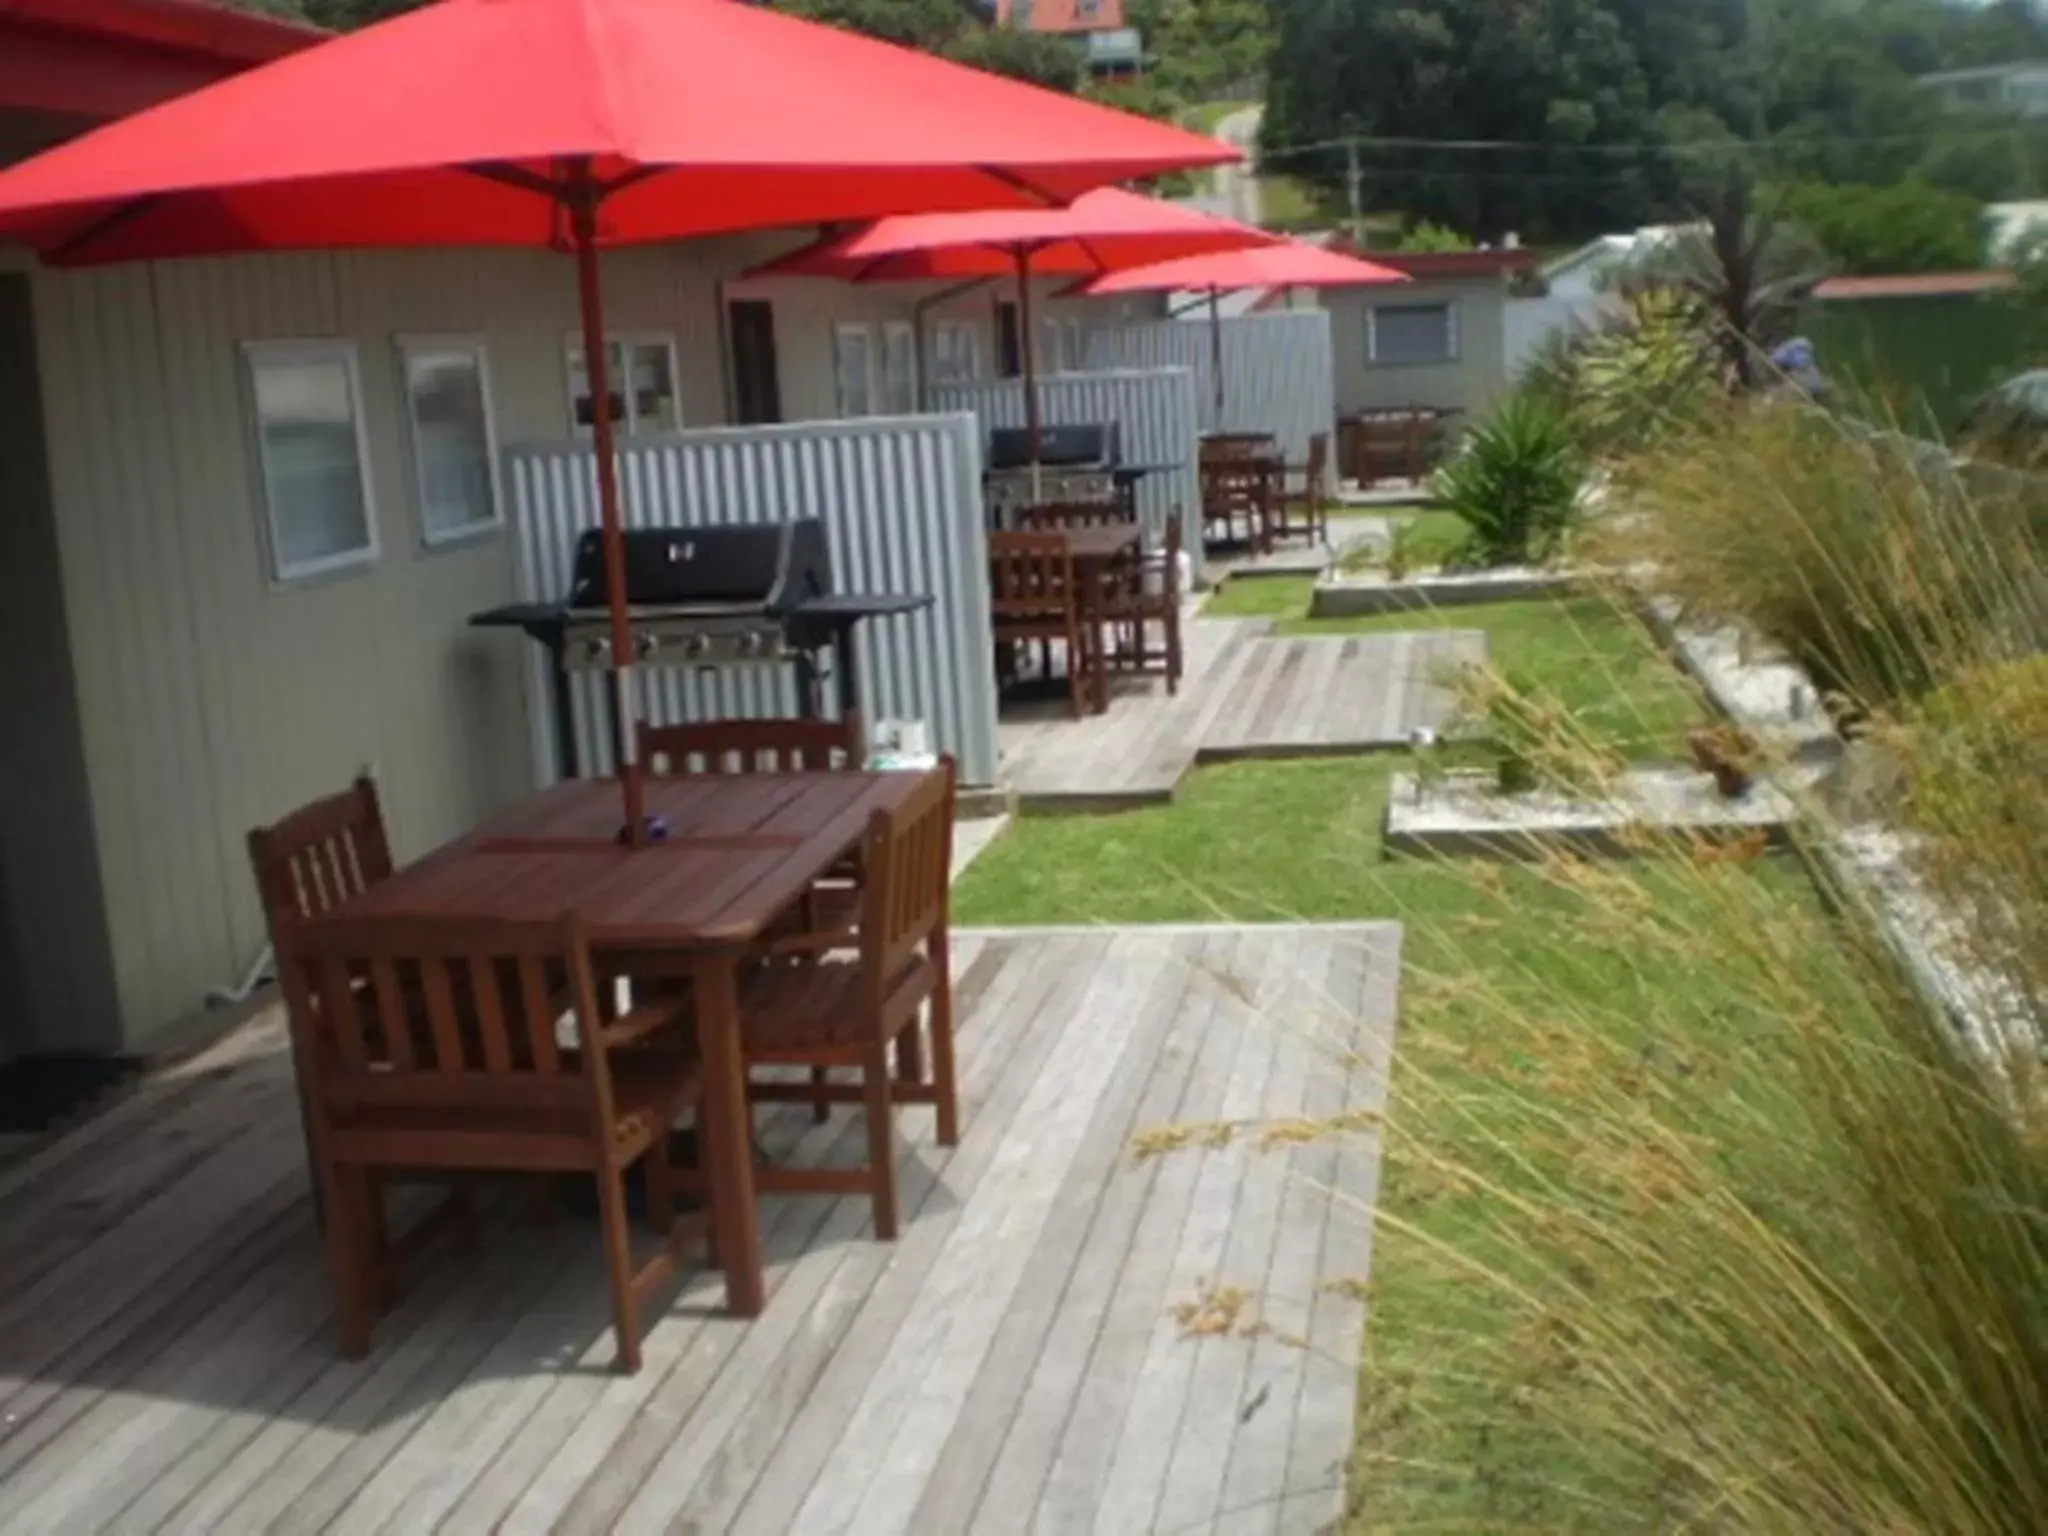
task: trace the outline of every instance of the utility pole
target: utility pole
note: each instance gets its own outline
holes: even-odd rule
[[[1360,161],[1358,139],[1348,136],[1345,141],[1347,164],[1347,191],[1351,238],[1354,248],[1363,248],[1363,208],[1362,204],[1363,172]]]

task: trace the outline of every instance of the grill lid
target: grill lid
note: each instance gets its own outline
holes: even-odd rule
[[[1112,423],[1046,426],[1040,429],[1037,462],[1042,466],[1113,466],[1119,458],[1116,425]],[[999,428],[991,431],[989,469],[999,472],[1025,467],[1032,463],[1030,435],[1026,428]]]
[[[625,531],[626,603],[636,608],[755,610],[777,617],[832,591],[830,555],[822,519],[799,519],[775,524],[644,528]],[[588,530],[578,539],[568,606],[572,609],[604,609],[608,598],[601,530]]]

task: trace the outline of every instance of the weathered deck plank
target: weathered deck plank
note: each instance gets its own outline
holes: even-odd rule
[[[1441,681],[1461,667],[1487,661],[1485,637],[1476,631],[1275,638],[1265,621],[1196,618],[1186,624],[1190,665],[1178,696],[1169,696],[1158,679],[1119,681],[1109,712],[1078,721],[1048,705],[1010,716],[1001,727],[1004,780],[1025,808],[1045,810],[1114,809],[1168,801],[1197,762],[1371,752],[1407,745],[1416,727],[1440,729],[1453,718],[1457,701]]]
[[[1019,1531],[1311,1528],[1338,1512],[1362,1308],[1349,1297],[1315,1291],[1319,1274],[1360,1272],[1370,1228],[1330,1200],[1369,1201],[1375,1171],[1324,1146],[1190,1150],[1140,1162],[1126,1153],[1134,1130],[1166,1120],[1260,1119],[1328,1109],[1382,1092],[1399,954],[1395,930],[1366,926],[1056,930],[965,934],[957,947],[966,1115],[961,1147],[937,1148],[928,1110],[904,1115],[904,1237],[875,1245],[864,1201],[815,1198],[769,1202],[769,1306],[750,1324],[717,1312],[717,1283],[694,1271],[649,1330],[642,1373],[615,1377],[598,1250],[580,1219],[538,1220],[521,1200],[495,1203],[482,1255],[431,1254],[361,1363],[334,1356],[325,1267],[300,1196],[295,1105],[276,1042],[230,1060],[221,1078],[164,1100],[137,1128],[182,1121],[208,1150],[40,1275],[29,1290],[48,1298],[72,1276],[57,1344],[39,1340],[33,1308],[11,1308],[0,1338],[18,1418],[0,1426],[0,1526],[12,1531],[505,1530]],[[1270,1336],[1187,1339],[1170,1310],[1213,1281],[1267,1292],[1257,1306],[1279,1334],[1305,1333],[1329,1359]],[[844,1109],[823,1127],[790,1113],[763,1126],[775,1155],[831,1163],[861,1152],[859,1115]],[[1292,1026],[1303,1012],[1329,1006],[1362,1021],[1375,1052],[1346,1082]],[[74,1190],[123,1188],[121,1138],[93,1135],[48,1164]],[[230,1133],[191,1120],[208,1096]],[[150,1286],[170,1278],[183,1298],[167,1304]]]

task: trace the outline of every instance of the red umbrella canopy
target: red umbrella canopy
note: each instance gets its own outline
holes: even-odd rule
[[[821,276],[861,282],[915,281],[1010,276],[1025,256],[1033,273],[1048,276],[1100,274],[1133,264],[1273,244],[1280,236],[1120,188],[1110,187],[1078,196],[1068,208],[1005,209],[968,213],[931,213],[881,219],[858,232],[826,241],[758,269],[754,276]]]
[[[1296,240],[1286,240],[1275,244],[1194,256],[1109,272],[1078,290],[1089,297],[1144,292],[1206,290],[1232,291],[1259,288],[1362,286],[1408,281],[1406,273]]]
[[[230,251],[378,246],[563,244],[562,192],[586,167],[603,194],[596,241],[608,246],[766,227],[848,221],[908,210],[1041,206],[1104,184],[1237,157],[1217,141],[733,0],[445,0],[114,123],[0,175],[0,228],[20,233],[52,260],[75,264]]]

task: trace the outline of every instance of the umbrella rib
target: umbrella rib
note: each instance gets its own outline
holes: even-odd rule
[[[979,165],[976,170],[1005,186],[1025,194],[1047,207],[1067,207],[1072,199],[1063,200],[1042,188],[1034,185],[1025,177],[1020,174],[997,166]]]
[[[49,252],[49,259],[54,265],[63,266],[104,235],[146,213],[165,198],[163,193],[150,192],[127,199],[60,243]]]

